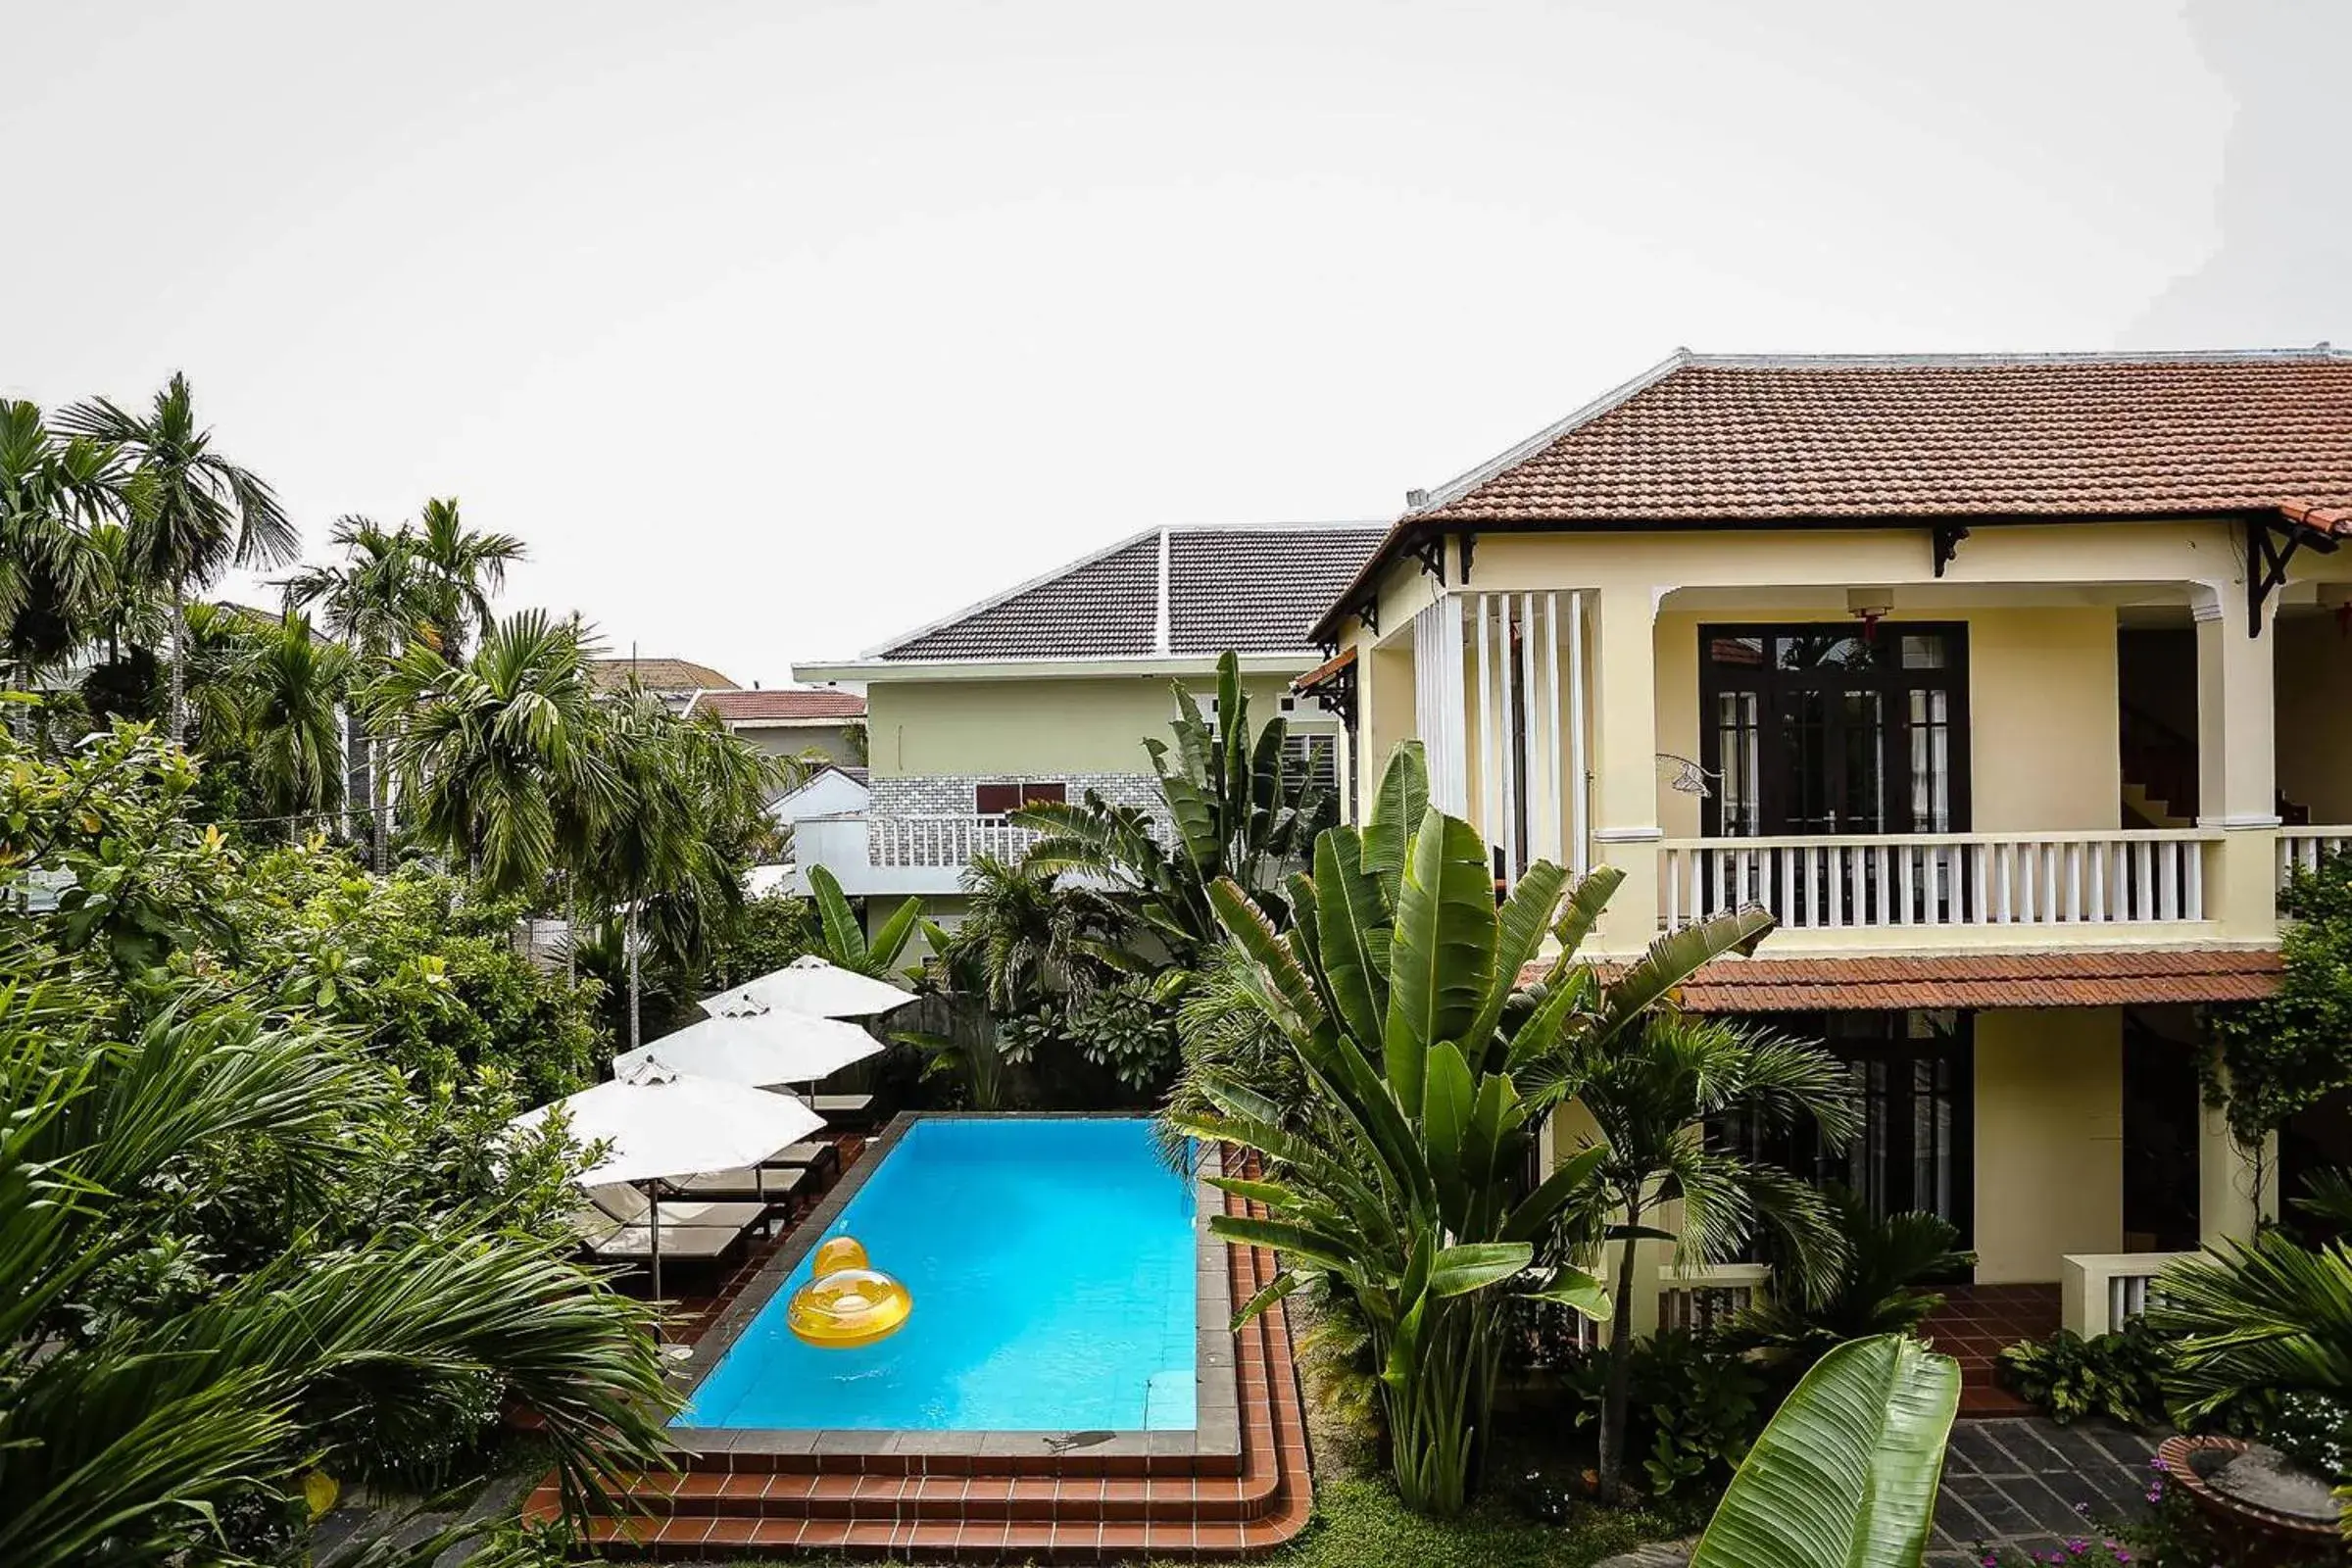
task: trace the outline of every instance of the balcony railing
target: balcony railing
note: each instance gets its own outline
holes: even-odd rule
[[[2163,1299],[2155,1282],[2169,1264],[2197,1254],[2182,1251],[2102,1254],[2071,1254],[2062,1258],[2062,1326],[2086,1339],[2122,1329],[2130,1319],[2143,1314],[2153,1302]]]
[[[1772,1271],[1768,1264],[1734,1262],[1693,1266],[1661,1277],[1658,1301],[1660,1327],[1703,1332],[1720,1327],[1754,1305],[1768,1293]]]
[[[960,814],[872,816],[867,825],[870,863],[885,868],[964,866],[980,854],[1016,861],[1039,837],[1038,831],[1012,823],[1001,815]]]
[[[2220,836],[2189,829],[2089,833],[1985,834],[1670,840],[1660,845],[1664,925],[1672,930],[1746,905],[1772,908],[1784,927],[1813,930],[2032,924],[2109,924],[2205,921],[2205,855]]]
[[[2293,826],[2282,828],[2278,836],[2279,880],[2282,888],[2295,870],[2314,870],[2327,856],[2352,851],[2352,826]]]

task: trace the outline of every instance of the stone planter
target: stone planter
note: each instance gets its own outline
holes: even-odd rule
[[[2172,1481],[2187,1493],[2198,1509],[2217,1530],[2244,1542],[2258,1561],[2298,1562],[2326,1557],[2340,1548],[2339,1522],[2331,1499],[2326,1502],[2326,1514],[2274,1507],[2217,1486],[2214,1478],[2234,1461],[2256,1450],[2254,1446],[2230,1436],[2174,1436],[2161,1443],[2156,1457]]]

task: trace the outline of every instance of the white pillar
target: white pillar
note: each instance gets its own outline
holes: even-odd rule
[[[2278,1141],[2275,1135],[2265,1141],[2259,1159],[2230,1134],[2225,1110],[2201,1102],[2199,1108],[2199,1199],[2200,1244],[2210,1246],[2224,1239],[2251,1241],[2261,1220],[2278,1217]]]
[[[2225,837],[2203,886],[2207,910],[2232,939],[2267,942],[2276,939],[2276,844],[2278,827],[2275,754],[2274,630],[2264,624],[2260,636],[2249,635],[2248,609],[2240,583],[2202,584],[2194,610],[2198,667],[2199,827],[2222,832]]]

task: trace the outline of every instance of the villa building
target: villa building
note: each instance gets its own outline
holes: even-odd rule
[[[801,814],[794,824],[796,865],[826,864],[852,897],[925,896],[939,916],[953,922],[965,869],[976,853],[1017,858],[1032,837],[1006,818],[1022,803],[1079,800],[1090,791],[1115,803],[1153,807],[1159,803],[1143,739],[1163,736],[1176,711],[1170,685],[1180,681],[1210,710],[1219,655],[1238,652],[1254,723],[1280,713],[1291,720],[1293,763],[1344,791],[1354,769],[1339,720],[1318,703],[1293,695],[1290,683],[1320,660],[1308,626],[1363,564],[1386,531],[1380,524],[1296,525],[1183,526],[1147,530],[844,662],[797,664],[796,680],[858,683],[866,694],[868,799],[860,808],[832,815]]]
[[[755,689],[707,689],[693,696],[683,711],[689,716],[708,716],[763,753],[800,760],[812,773],[826,762],[844,768],[863,768],[866,705],[863,697],[843,690]]]
[[[2069,1321],[2095,1328],[2136,1302],[2163,1250],[2246,1232],[2275,1207],[2278,1161],[2237,1148],[2197,1097],[2195,1004],[2261,997],[2276,986],[2280,879],[2352,835],[2352,356],[2322,350],[2279,354],[1850,358],[1676,357],[1409,506],[1311,631],[1328,656],[1300,684],[1347,713],[1360,783],[1408,736],[1426,744],[1436,803],[1484,828],[1501,885],[1537,857],[1626,873],[1592,949],[1620,960],[1686,921],[1759,902],[1781,920],[1755,958],[1713,964],[1683,1001],[1826,1040],[1852,1063],[1867,1132],[1842,1157],[1788,1146],[1778,1155],[1857,1190],[1880,1211],[1925,1207],[1951,1217],[1979,1254],[1979,1284],[2069,1282]],[[1672,1315],[1680,1285],[1637,1295]]]

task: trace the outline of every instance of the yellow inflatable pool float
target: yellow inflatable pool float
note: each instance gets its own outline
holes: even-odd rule
[[[820,1348],[851,1348],[874,1344],[903,1328],[911,1311],[911,1295],[900,1281],[871,1268],[863,1247],[852,1237],[840,1236],[822,1243],[814,1257],[811,1282],[795,1292],[788,1303],[787,1322],[793,1333],[805,1342]]]

